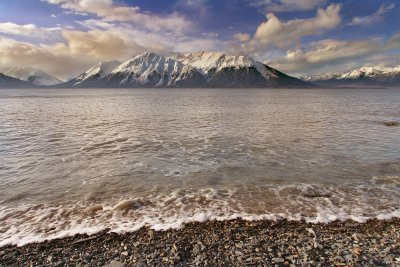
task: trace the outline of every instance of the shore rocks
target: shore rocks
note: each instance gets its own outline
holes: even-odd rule
[[[311,224],[303,222],[293,222],[284,220],[276,222],[268,221],[245,221],[244,220],[214,221],[187,224],[184,228],[158,232],[144,228],[136,232],[123,234],[108,233],[104,232],[91,236],[82,235],[19,247],[13,246],[0,248],[0,267],[13,266],[103,266],[111,267],[134,266],[319,266],[400,266],[400,219],[384,221],[372,220],[365,223],[358,223],[351,221],[322,224]]]

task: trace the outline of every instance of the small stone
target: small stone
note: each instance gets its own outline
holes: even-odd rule
[[[282,258],[272,258],[272,261],[275,263],[284,263],[284,259]]]
[[[235,251],[235,253],[236,255],[241,257],[245,255],[240,251]]]
[[[125,264],[119,261],[113,260],[115,261],[111,261],[110,264],[109,264],[104,267],[125,267]]]
[[[201,247],[197,244],[195,244],[192,251],[194,255],[198,255],[200,253],[201,249]]]
[[[125,251],[121,253],[121,255],[127,257],[129,255],[128,251]]]
[[[154,238],[154,230],[149,230],[148,233],[149,238],[152,239]]]
[[[350,254],[345,255],[344,257],[348,262],[352,262],[353,260],[353,256]]]

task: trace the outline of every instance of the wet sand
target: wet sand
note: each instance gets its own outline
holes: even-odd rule
[[[33,244],[29,244],[22,247],[8,246],[0,249],[0,266],[156,266],[400,266],[400,219],[384,220],[371,220],[365,223],[358,223],[353,221],[337,222],[326,224],[313,224],[283,220],[275,222],[271,221],[244,221],[239,219],[228,221],[212,221],[187,224],[184,228],[159,231],[143,228],[136,232],[121,234],[102,232],[92,236],[80,235]]]

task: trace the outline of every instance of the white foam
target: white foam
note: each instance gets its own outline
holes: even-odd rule
[[[338,220],[351,220],[359,222],[364,222],[374,218],[384,220],[395,218],[400,218],[400,194],[392,184],[379,186],[375,185],[376,194],[368,195],[368,191],[363,188],[334,188],[305,184],[283,186],[265,187],[254,187],[248,186],[234,190],[205,188],[197,189],[173,190],[169,192],[161,192],[156,190],[145,198],[123,198],[116,202],[87,204],[81,203],[72,206],[52,205],[23,205],[15,207],[0,206],[0,246],[11,245],[17,245],[21,246],[29,243],[71,236],[78,234],[93,234],[107,229],[111,232],[121,233],[135,231],[145,226],[149,227],[155,230],[163,230],[180,228],[191,222],[203,222],[211,220],[221,221],[241,218],[245,220],[274,220],[287,219],[293,221],[303,220],[313,223],[327,223]]]

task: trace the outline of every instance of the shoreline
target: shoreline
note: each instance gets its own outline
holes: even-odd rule
[[[188,223],[182,228],[163,231],[155,231],[148,228],[142,228],[138,231],[120,234],[105,231],[92,235],[80,235],[30,244],[21,247],[13,246],[3,246],[0,251],[0,267],[11,266],[169,266],[323,266],[396,266],[400,265],[400,218],[386,220],[372,219],[364,223],[352,221],[335,221],[327,224],[319,223],[315,224],[298,221],[281,220],[277,221],[247,221],[240,219],[225,221],[212,221]]]

